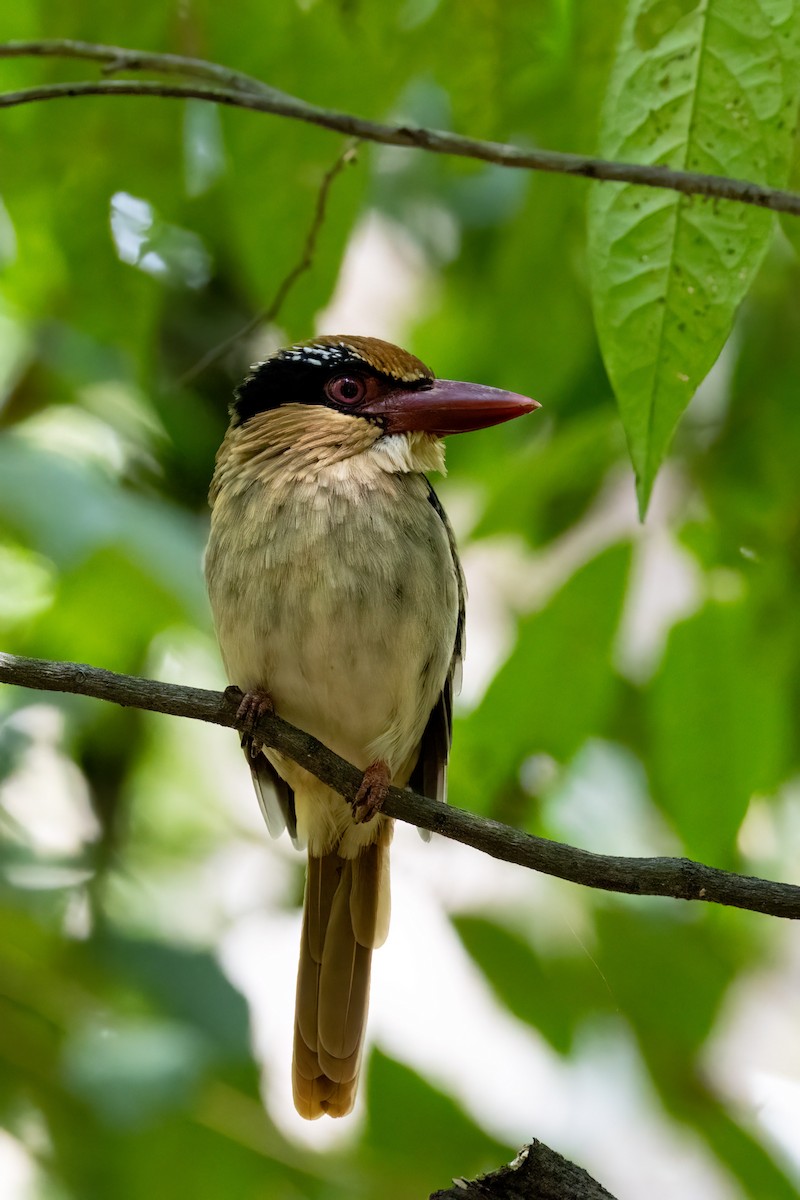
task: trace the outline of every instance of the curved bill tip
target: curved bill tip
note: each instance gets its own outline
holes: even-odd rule
[[[525,415],[541,407],[536,400],[516,393],[483,385],[440,379],[434,379],[429,386],[417,389],[399,389],[386,394],[375,408],[375,415],[381,415],[389,432],[422,430],[439,436],[482,429]]]

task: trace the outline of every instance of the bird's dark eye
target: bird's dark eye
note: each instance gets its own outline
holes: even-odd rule
[[[359,375],[341,375],[331,378],[325,385],[325,392],[329,399],[339,404],[354,405],[363,399],[367,390],[365,380]]]

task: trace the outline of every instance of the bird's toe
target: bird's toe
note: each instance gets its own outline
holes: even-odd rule
[[[267,691],[256,690],[243,693],[237,688],[227,688],[225,694],[230,694],[235,698],[237,692],[241,697],[236,716],[236,727],[240,732],[242,746],[251,758],[257,758],[263,747],[263,742],[256,734],[257,727],[261,719],[266,716],[274,716],[275,711],[272,699]]]
[[[381,809],[391,782],[391,774],[388,764],[383,760],[377,760],[368,766],[364,773],[360,787],[352,803],[353,816],[356,823],[365,823],[370,821]]]

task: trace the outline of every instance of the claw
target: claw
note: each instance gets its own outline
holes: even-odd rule
[[[364,773],[360,787],[352,803],[353,817],[356,823],[368,823],[381,809],[391,782],[391,774],[388,764],[383,760],[377,760],[368,766]]]
[[[273,701],[267,691],[252,691],[244,693],[236,686],[227,687],[225,694],[234,699],[241,695],[241,699],[236,715],[236,728],[240,731],[242,747],[251,759],[257,758],[263,747],[263,743],[256,735],[255,731],[261,718],[274,715],[275,711]]]

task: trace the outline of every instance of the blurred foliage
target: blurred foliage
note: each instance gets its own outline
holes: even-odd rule
[[[199,564],[207,523],[205,494],[231,391],[250,359],[277,340],[308,336],[332,294],[351,237],[375,213],[420,275],[403,340],[444,375],[516,388],[544,401],[537,418],[451,442],[444,502],[471,515],[461,539],[470,569],[483,571],[508,645],[482,694],[456,718],[450,800],[541,833],[612,852],[685,853],[755,874],[796,875],[786,800],[798,775],[800,451],[798,226],[760,211],[623,187],[592,185],[588,242],[584,182],[369,146],[334,184],[312,267],[291,293],[274,328],[233,346],[187,386],[184,373],[267,306],[301,253],[322,179],[342,149],[336,135],[257,114],[168,101],[100,98],[4,110],[0,124],[0,638],[3,649],[142,673],[173,670],[200,684],[214,650]],[[496,1165],[514,1151],[435,1084],[375,1050],[366,1073],[366,1118],[347,1147],[325,1154],[294,1143],[262,1108],[246,1003],[221,964],[215,929],[171,925],[151,897],[171,884],[195,888],[235,818],[212,804],[201,744],[169,722],[72,698],[3,690],[0,699],[0,1121],[37,1164],[37,1196],[67,1200],[137,1200],[175,1186],[196,1197],[414,1197]],[[0,16],[1,39],[65,36],[210,57],[331,108],[437,124],[477,135],[783,182],[788,172],[797,101],[799,5],[788,0],[611,0],[600,9],[586,0],[409,0],[381,7],[358,0],[240,0],[235,10],[214,3],[121,5],[40,0]],[[588,1031],[621,1022],[634,1039],[667,1128],[688,1129],[736,1198],[798,1195],[754,1110],[735,1103],[706,1067],[706,1052],[737,989],[786,961],[789,932],[766,919],[578,892],[585,944],[541,935],[547,911],[478,910],[453,916],[462,943],[503,1007],[570,1064]],[[611,390],[616,390],[644,504],[681,411],[722,352],[681,424],[645,526],[635,521],[634,482]],[[5,87],[91,75],[74,62],[2,61]],[[35,827],[35,811],[54,777],[62,778],[73,837]],[[279,903],[297,904],[294,875]]]

